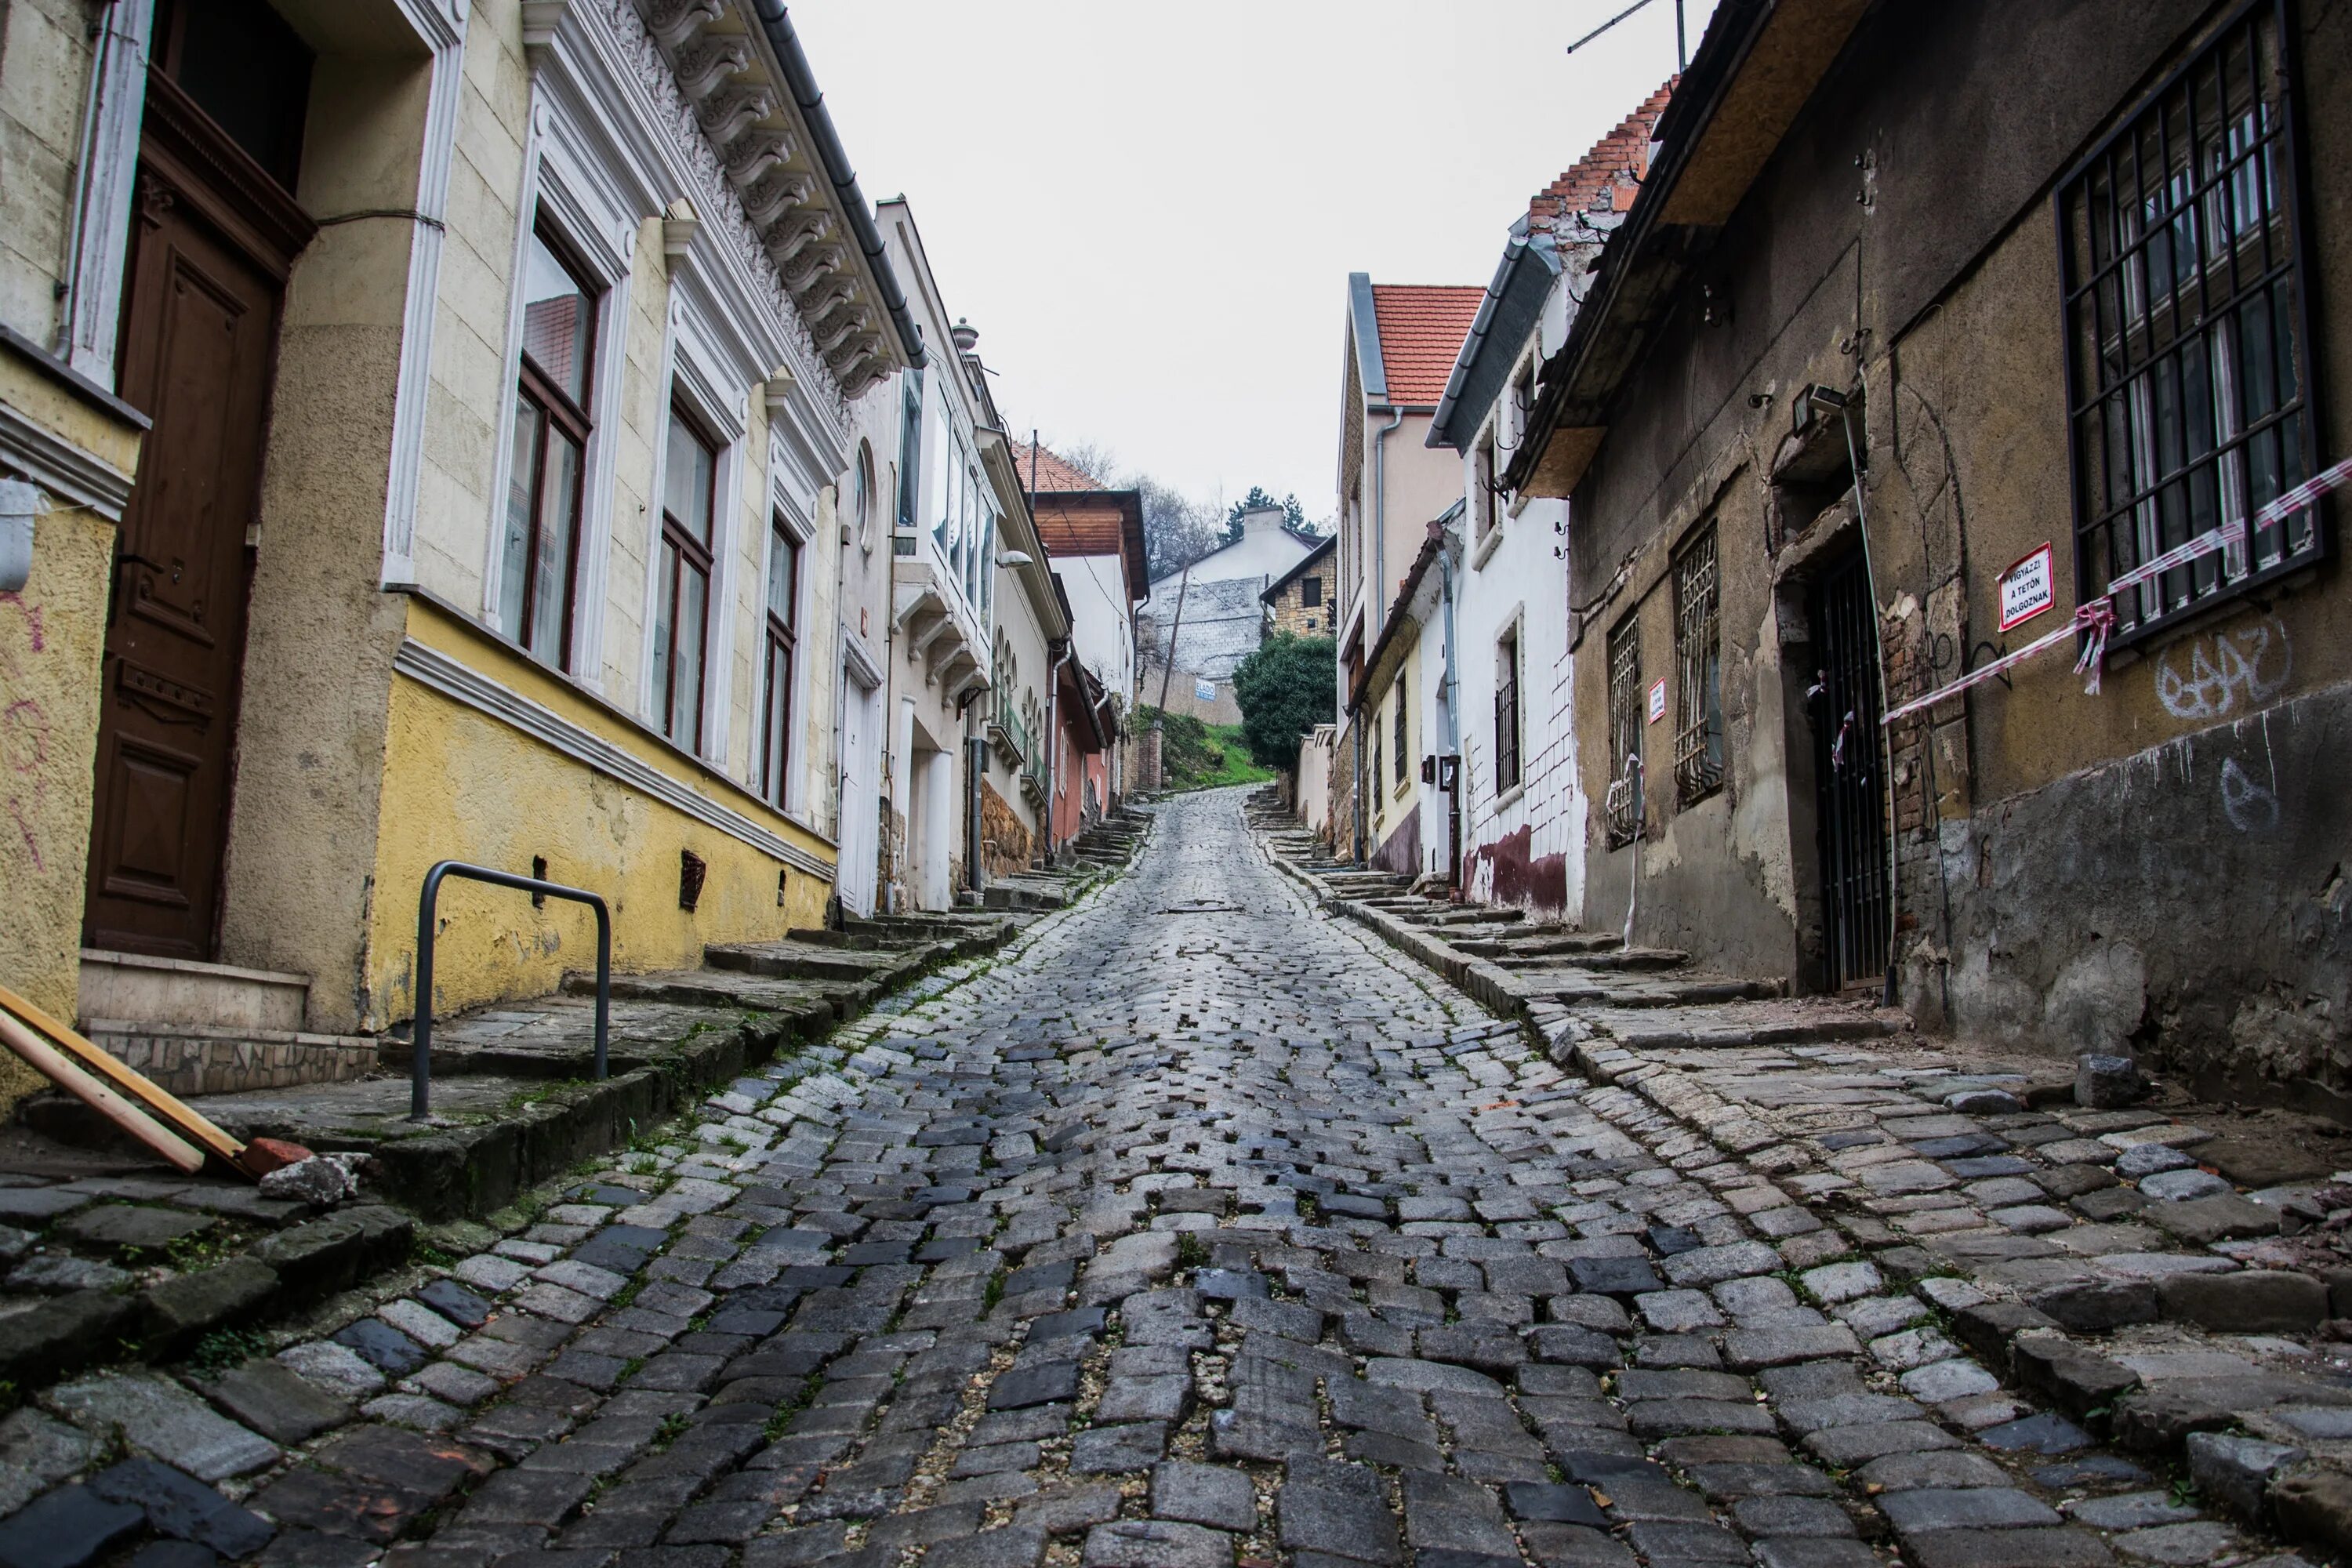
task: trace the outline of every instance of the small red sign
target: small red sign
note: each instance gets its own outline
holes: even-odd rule
[[[2055,603],[2053,545],[2045,543],[2011,566],[2000,578],[2001,615],[1999,629],[2005,632],[2051,609]]]

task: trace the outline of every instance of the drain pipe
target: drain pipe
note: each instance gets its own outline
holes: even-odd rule
[[[1058,850],[1055,835],[1060,778],[1061,743],[1059,734],[1058,713],[1059,676],[1075,656],[1075,636],[1066,643],[1062,653],[1049,669],[1045,734],[1037,742],[1046,750],[1045,791],[1045,833],[1049,862],[1053,861]]]
[[[1402,407],[1391,407],[1390,423],[1373,433],[1374,486],[1374,542],[1371,563],[1368,574],[1370,592],[1368,612],[1370,629],[1368,641],[1376,640],[1385,623],[1385,525],[1384,451],[1386,439],[1400,426],[1405,415]]]

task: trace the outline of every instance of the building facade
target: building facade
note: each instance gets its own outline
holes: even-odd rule
[[[444,892],[436,995],[414,993],[415,897],[428,866],[453,858],[591,888],[614,908],[614,962],[638,970],[697,963],[707,942],[755,939],[822,920],[836,880],[843,553],[858,396],[925,353],[789,21],[745,0],[448,5],[442,0],[121,0],[10,9],[5,99],[46,147],[81,150],[78,169],[43,168],[40,188],[67,196],[37,230],[11,223],[9,299],[29,300],[35,250],[54,251],[56,320],[11,319],[10,363],[86,411],[87,447],[121,495],[75,498],[72,523],[42,523],[37,583],[46,754],[89,776],[78,837],[43,838],[42,908],[62,911],[61,868],[79,859],[79,979],[118,996],[125,975],[161,964],[203,986],[289,997],[295,1028],[373,1032],[414,1013],[548,992],[593,951],[587,911],[467,884]],[[18,70],[89,86],[74,113],[33,107]],[[43,779],[42,828],[71,829],[70,788]],[[127,484],[142,421],[148,484]]]
[[[1570,625],[1580,773],[1596,809],[1585,846],[1587,909],[1619,910],[1640,878],[1637,939],[1817,989],[1890,987],[1917,1015],[1973,1037],[2054,1051],[2121,1050],[2215,1093],[2352,1106],[2346,893],[2333,871],[2352,841],[2342,770],[2352,657],[2331,526],[2352,440],[2341,391],[2352,368],[2349,163],[2352,19],[2329,7],[2190,1],[1932,8],[1791,0],[1719,11],[1656,130],[1658,153],[1563,344],[1542,367],[1531,429],[1506,479],[1528,493],[1572,498]]]
[[[1458,742],[1454,791],[1432,796],[1424,823],[1427,842],[1461,844],[1454,882],[1466,897],[1555,917],[1584,910],[1584,845],[1590,800],[1579,776],[1572,703],[1574,662],[1566,637],[1572,595],[1564,560],[1570,516],[1565,500],[1530,496],[1502,482],[1506,461],[1526,438],[1538,365],[1563,342],[1591,263],[1632,203],[1648,163],[1650,138],[1668,96],[1663,88],[1533,200],[1512,226],[1502,257],[1451,372],[1426,443],[1459,454],[1463,503],[1447,557],[1439,563],[1451,616],[1447,658],[1426,667],[1426,707]]]
[[[1327,637],[1334,635],[1337,535],[1321,539],[1286,572],[1271,581],[1261,594],[1261,638],[1281,634],[1301,637]]]
[[[1149,595],[1140,492],[1105,487],[1096,479],[1034,444],[1015,459],[1034,499],[1038,532],[1051,558],[1072,628],[1067,649],[1056,656],[1053,809],[1057,846],[1123,800],[1139,768],[1133,711],[1140,697],[1137,610]]]
[[[1336,853],[1411,872],[1421,868],[1416,769],[1408,762],[1402,788],[1395,783],[1400,712],[1410,749],[1416,697],[1391,687],[1426,667],[1413,659],[1419,636],[1389,637],[1389,623],[1405,579],[1429,539],[1428,526],[1460,500],[1459,468],[1451,453],[1431,450],[1425,441],[1451,369],[1485,294],[1480,288],[1375,285],[1360,272],[1349,276],[1338,475],[1337,586],[1339,721],[1329,812]],[[1373,658],[1385,639],[1394,658]]]

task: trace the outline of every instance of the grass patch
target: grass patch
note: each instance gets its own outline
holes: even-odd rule
[[[214,1374],[225,1372],[260,1353],[264,1343],[258,1334],[240,1330],[223,1330],[207,1333],[197,1342],[189,1358],[190,1363],[200,1373]]]
[[[1175,792],[1272,781],[1273,771],[1259,767],[1252,760],[1240,725],[1210,725],[1196,717],[1179,713],[1163,714],[1146,704],[1136,710],[1138,729],[1149,728],[1155,719],[1162,722],[1162,768],[1166,790]]]

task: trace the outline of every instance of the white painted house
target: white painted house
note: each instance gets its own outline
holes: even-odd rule
[[[1425,444],[1461,454],[1463,506],[1451,522],[1439,593],[1451,601],[1423,623],[1439,656],[1422,659],[1423,699],[1434,738],[1450,735],[1458,742],[1459,792],[1427,791],[1422,826],[1425,862],[1444,870],[1449,810],[1459,811],[1465,896],[1576,920],[1583,917],[1583,858],[1590,804],[1576,784],[1569,605],[1573,594],[1564,554],[1570,521],[1568,500],[1529,498],[1496,486],[1527,427],[1540,364],[1564,343],[1594,255],[1631,205],[1666,96],[1663,89],[1536,198],[1512,226],[1499,265],[1453,368]]]

